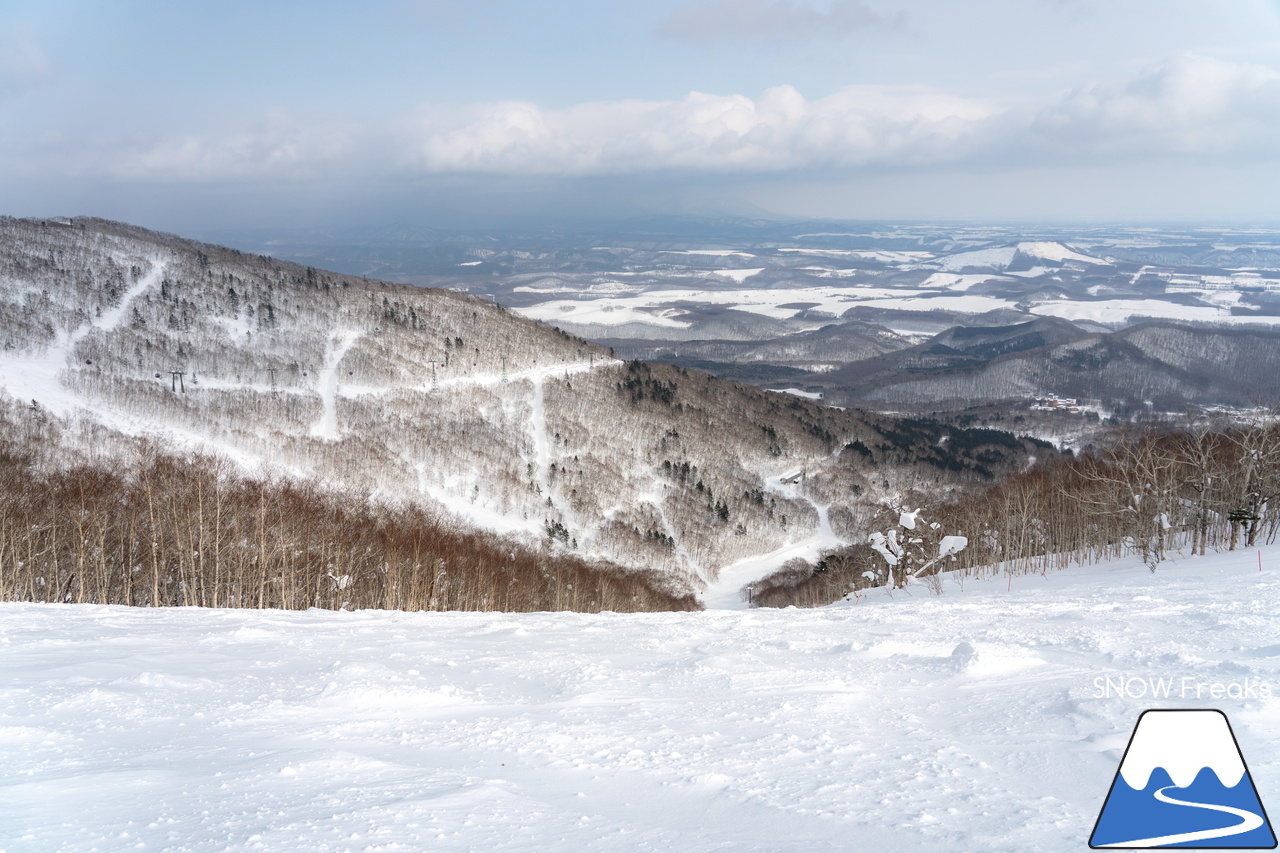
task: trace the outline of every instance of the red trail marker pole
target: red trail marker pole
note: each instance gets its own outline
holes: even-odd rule
[[[1258,551],[1258,561],[1259,571],[1261,572],[1263,571],[1262,564],[1262,557],[1260,549]]]

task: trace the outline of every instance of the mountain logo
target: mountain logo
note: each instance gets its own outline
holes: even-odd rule
[[[1147,710],[1140,716],[1088,843],[1091,849],[1118,849],[1189,847],[1219,849],[1275,849],[1278,843],[1229,723],[1221,710]]]

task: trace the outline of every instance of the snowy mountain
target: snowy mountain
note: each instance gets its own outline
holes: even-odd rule
[[[817,402],[768,393],[679,368],[617,360],[609,351],[473,296],[365,280],[97,220],[29,221],[0,220],[0,383],[11,397],[81,426],[64,440],[106,455],[130,453],[131,437],[153,435],[167,448],[213,450],[250,471],[264,465],[387,501],[406,501],[455,515],[460,523],[571,553],[664,572],[695,592],[734,562],[829,547],[862,535],[857,522],[878,495],[912,486],[948,487],[1023,462],[1026,450],[1001,444],[981,455],[922,470],[911,463],[928,448],[885,438],[893,419],[827,408]]]
[[[1274,345],[1280,308],[1280,238],[1275,231],[1100,227],[909,225],[778,223],[687,222],[623,224],[610,231],[459,234],[401,232],[294,235],[265,240],[230,234],[228,238],[303,262],[483,295],[525,315],[614,348],[622,358],[659,359],[767,388],[801,387],[835,405],[959,416],[976,404],[1005,409],[1051,392],[1092,399],[1111,412],[1143,411],[1149,401],[1162,411],[1183,411],[1187,405],[1241,407],[1259,394],[1258,377],[1275,376]],[[967,352],[952,362],[918,350],[935,336],[1005,327],[1011,332],[1028,325],[1096,337],[1078,350],[1056,347],[987,371],[980,362],[1003,354]],[[1130,330],[1155,323],[1178,328],[1162,345]],[[1052,332],[1045,344],[1063,343],[1063,333]],[[914,363],[894,377],[892,367]]]

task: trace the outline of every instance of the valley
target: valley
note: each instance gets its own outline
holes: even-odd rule
[[[958,417],[967,411],[995,405],[1009,419],[1048,393],[1087,399],[1099,410],[1123,417],[1217,406],[1245,407],[1280,395],[1274,378],[1280,365],[1280,232],[1233,228],[868,225],[655,219],[610,233],[447,233],[391,229],[319,235],[227,235],[282,257],[483,295],[526,315],[612,347],[624,358],[666,361],[764,387],[820,392],[831,405]]]

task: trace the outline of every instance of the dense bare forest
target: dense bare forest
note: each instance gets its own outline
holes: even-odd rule
[[[39,411],[8,404],[0,410],[0,600],[143,605],[276,608],[379,608],[412,610],[633,611],[697,609],[695,600],[658,574],[589,562],[575,556],[531,551],[521,544],[461,529],[420,506],[376,504],[359,495],[289,478],[244,477],[229,461],[205,454],[179,455],[161,452],[154,441],[138,440],[129,458],[59,460],[59,426]]]

